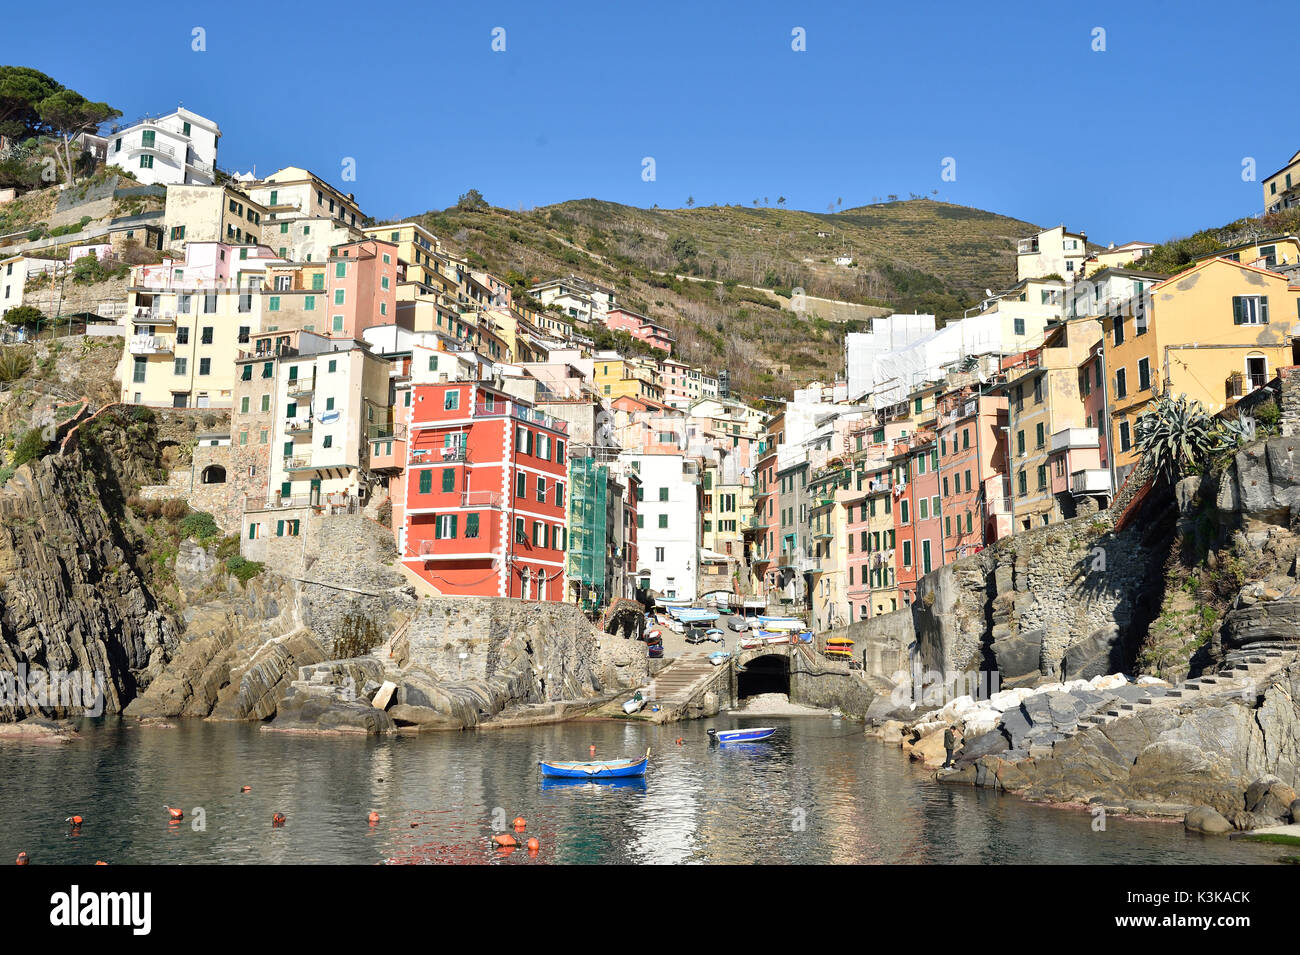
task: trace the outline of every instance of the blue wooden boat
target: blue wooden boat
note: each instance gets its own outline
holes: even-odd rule
[[[603,761],[581,761],[561,762],[539,761],[543,776],[552,778],[597,780],[636,777],[645,776],[650,750],[640,759],[627,759]]]
[[[711,740],[718,743],[745,743],[766,740],[774,734],[775,728],[767,727],[730,730],[718,730],[710,728],[707,732]]]

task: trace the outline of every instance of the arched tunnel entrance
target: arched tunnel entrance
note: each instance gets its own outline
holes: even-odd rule
[[[789,659],[783,654],[765,654],[751,659],[738,669],[736,689],[738,702],[752,696],[777,693],[789,695],[791,689]]]

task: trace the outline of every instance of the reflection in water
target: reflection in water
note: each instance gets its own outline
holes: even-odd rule
[[[531,864],[528,852],[500,850],[489,841],[502,822],[523,815],[542,848],[535,861],[555,863],[874,862],[999,864],[1030,861],[1089,863],[1271,862],[1283,853],[1276,848],[1186,836],[1178,825],[1108,820],[1106,833],[1093,832],[1089,814],[1031,805],[1009,796],[938,784],[894,748],[864,739],[860,723],[824,718],[762,718],[779,731],[766,743],[709,745],[705,729],[753,722],[727,714],[715,720],[659,727],[616,721],[386,739],[320,738],[262,732],[254,725],[187,722],[172,730],[108,722],[86,725],[77,743],[58,747],[6,743],[0,751],[0,853],[29,852],[36,864],[47,863],[368,863],[383,861]],[[633,757],[653,749],[646,778],[612,783],[541,781],[538,759],[587,759],[593,744],[599,757]],[[76,812],[86,818],[82,829],[70,832],[65,819]],[[185,819],[172,824],[163,805],[183,807]],[[288,817],[282,828],[270,825],[276,811]],[[380,814],[374,826],[366,820],[371,808]]]

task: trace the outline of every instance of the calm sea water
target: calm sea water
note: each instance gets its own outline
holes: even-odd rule
[[[1013,797],[937,785],[893,748],[863,738],[861,724],[827,718],[741,719],[724,715],[715,720],[656,727],[612,721],[388,739],[313,738],[260,732],[257,726],[188,722],[170,730],[103,721],[83,725],[81,741],[65,746],[0,745],[0,863],[26,850],[36,863],[375,863],[387,860],[468,863],[1018,863],[1271,863],[1284,853],[1275,847],[1189,837],[1179,825],[1108,820],[1106,832],[1094,832],[1087,813],[1030,805]],[[653,752],[647,778],[636,784],[542,783],[536,765],[538,758],[585,759],[592,744],[604,758]],[[488,841],[500,822],[522,815],[542,845],[538,855],[500,853]],[[710,746],[705,729],[743,725],[777,725],[772,742],[738,747]],[[86,818],[80,833],[71,833],[64,819],[75,813]],[[163,805],[183,808],[185,820],[171,825]],[[276,811],[288,817],[280,829],[270,825]],[[196,832],[191,823],[201,815],[207,828]],[[376,825],[366,823],[371,808],[381,815]]]

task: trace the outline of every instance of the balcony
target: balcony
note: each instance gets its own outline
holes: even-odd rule
[[[315,383],[313,378],[307,379],[290,379],[287,386],[287,395],[290,397],[297,397],[309,395],[314,392]]]
[[[169,354],[173,353],[173,345],[170,340],[158,336],[148,335],[136,335],[131,338],[129,345],[130,354],[137,355]]]
[[[1057,432],[1052,435],[1051,450],[1053,454],[1062,451],[1093,449],[1099,448],[1099,432],[1097,428],[1068,428]]]
[[[1018,254],[1031,254],[1039,252],[1039,239],[1037,237],[1033,238],[1018,240],[1017,245],[1017,250]]]
[[[133,311],[131,320],[133,324],[145,326],[168,325],[175,325],[176,312],[136,307]]]
[[[1010,515],[1013,513],[1013,499],[1009,496],[989,498],[988,505],[988,513],[993,516]]]
[[[389,436],[370,440],[370,459],[369,466],[371,470],[380,471],[399,471],[405,468],[407,444],[404,439]]]
[[[1107,469],[1087,469],[1073,472],[1071,476],[1071,489],[1074,494],[1111,494],[1110,473]]]
[[[290,419],[285,422],[284,430],[286,434],[295,435],[308,433],[312,430],[313,424],[311,418]]]
[[[461,507],[468,509],[482,508],[493,509],[500,509],[502,505],[502,495],[496,491],[480,490],[482,491],[466,491],[461,494]]]

